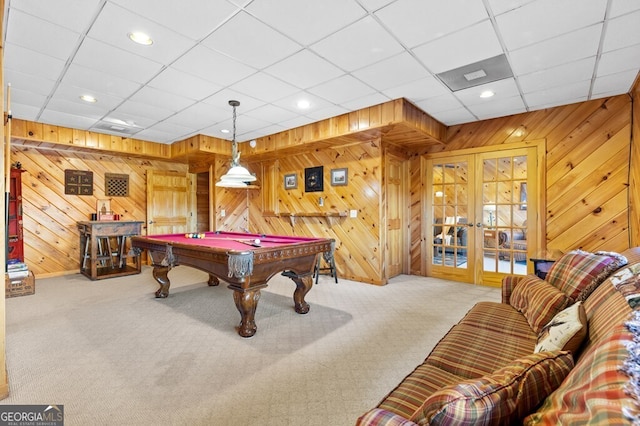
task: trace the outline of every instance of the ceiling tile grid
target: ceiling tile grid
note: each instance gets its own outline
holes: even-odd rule
[[[199,133],[225,139],[232,135],[220,132],[231,125],[230,99],[238,99],[238,140],[245,141],[398,98],[405,98],[447,126],[603,97],[627,93],[640,70],[640,2],[636,0],[445,0],[182,0],[58,0],[44,3],[31,0],[9,0],[5,2],[4,62],[5,82],[11,84],[11,111],[17,118],[168,143]],[[477,77],[486,71],[479,62],[502,55],[507,60],[508,76],[489,83]],[[436,74],[443,72],[456,73],[468,81],[468,88],[452,91]],[[132,43],[128,34],[139,31],[147,32],[154,42],[146,46]],[[79,100],[82,95],[94,96],[95,104]],[[493,97],[479,98],[482,91],[493,91]]]

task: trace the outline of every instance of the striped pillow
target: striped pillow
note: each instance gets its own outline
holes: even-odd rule
[[[419,425],[434,424],[477,425],[517,424],[559,386],[574,366],[572,354],[566,351],[533,353],[521,358],[489,375],[476,379],[466,380],[456,385],[445,387],[428,398],[410,419]]]
[[[545,281],[533,275],[529,275],[520,281],[513,290],[509,300],[511,306],[523,314],[534,332],[539,333],[544,326],[559,312],[563,310],[568,305],[570,301],[565,294]]]
[[[570,298],[574,301],[580,300],[584,301],[598,285],[604,281],[613,271],[627,264],[627,259],[623,256],[619,254],[611,252],[601,252],[591,253],[579,250],[575,250],[565,254],[557,261],[552,265],[547,274],[546,279],[548,282],[562,291]]]

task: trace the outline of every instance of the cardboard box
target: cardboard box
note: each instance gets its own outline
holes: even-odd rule
[[[35,293],[35,277],[33,272],[29,271],[29,275],[25,278],[16,280],[10,280],[8,276],[5,273],[5,298],[17,297],[20,296],[31,295]]]

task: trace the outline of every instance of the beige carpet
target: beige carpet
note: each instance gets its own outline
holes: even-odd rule
[[[477,300],[499,300],[499,289],[410,276],[399,276],[383,287],[343,280],[337,284],[324,275],[306,297],[312,308],[306,316],[294,313],[292,295],[295,285],[288,279],[277,275],[262,292],[256,315],[258,333],[252,338],[240,338],[235,329],[240,319],[230,291],[225,285],[207,287],[206,274],[188,267],[177,267],[168,274],[173,283],[169,298],[162,300],[152,297],[157,286],[147,266],[142,274],[93,282],[80,275],[36,280],[36,295],[7,299],[7,365],[11,395],[0,404],[64,404],[66,425],[346,425],[353,425],[360,414],[377,404],[399,381],[419,364],[442,336]]]

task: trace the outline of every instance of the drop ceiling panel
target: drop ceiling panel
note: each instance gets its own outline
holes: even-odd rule
[[[61,60],[9,43],[4,46],[4,58],[5,70],[21,71],[22,73],[54,81],[58,80],[60,74],[64,68],[65,62]],[[10,81],[5,82],[10,83]]]
[[[264,68],[294,53],[303,47],[244,12],[241,12],[226,22],[203,41],[203,45],[246,64],[250,64],[258,68]]]
[[[65,27],[77,33],[82,33],[88,29],[93,18],[100,11],[100,6],[103,0],[67,0],[45,1],[18,1],[12,0],[10,3],[10,15],[14,9],[23,11],[31,15],[39,17],[57,25]],[[40,39],[47,34],[33,30],[37,32],[33,34],[34,38]]]
[[[289,83],[301,89],[306,89],[345,74],[342,70],[323,58],[312,52],[307,50],[302,50],[279,62],[265,69],[265,72],[273,76]]]
[[[74,51],[80,39],[80,34],[17,10],[9,15],[8,27],[12,29],[6,41],[23,47],[27,49],[60,59],[65,61]],[[42,34],[42,36],[34,37],[34,32]]]
[[[529,46],[512,52],[510,56],[510,61],[514,74],[519,75],[551,68],[574,61],[581,60],[593,56],[597,54],[602,25],[598,24],[552,39]]]
[[[278,29],[284,34],[303,45],[309,45],[354,22],[361,18],[366,14],[365,10],[354,1],[334,0],[311,1],[291,0],[279,0],[277,8],[273,7],[273,3],[268,1],[254,1],[248,6],[247,11],[266,24]],[[290,19],[293,14],[298,19]],[[288,13],[281,13],[284,9]]]
[[[400,54],[353,72],[352,75],[365,83],[382,91],[388,88],[414,81],[429,75],[428,71],[411,55],[407,51]]]
[[[206,80],[222,86],[226,86],[234,83],[256,72],[256,69],[242,64],[226,56],[199,45],[187,52],[172,64],[173,67],[181,71],[195,75]]]
[[[120,78],[140,83],[145,83],[161,70],[162,64],[109,45],[105,43],[88,38],[86,38],[74,58],[74,62],[79,65],[92,69],[114,75]]]
[[[444,1],[438,0],[399,0],[375,12],[375,16],[379,18],[383,24],[393,32],[404,45],[410,48],[426,43],[479,22],[489,17],[481,1],[451,0]],[[455,17],[455,19],[443,19],[443,17]]]
[[[193,40],[201,40],[235,13],[239,11],[238,7],[224,0],[186,0],[166,2],[160,8],[157,0],[111,0],[116,4],[163,26],[179,33]]]
[[[418,47],[412,50],[420,60],[432,73],[438,73],[456,68],[485,59],[497,56],[503,53],[500,43],[490,21],[487,20],[477,24]]]
[[[169,64],[179,57],[184,51],[192,46],[191,40],[158,24],[148,20],[142,16],[135,14],[112,3],[107,2],[102,12],[88,33],[88,37],[101,41],[118,48],[165,65]],[[135,31],[142,32],[152,37],[154,43],[148,46],[135,43],[129,39],[128,34]]]
[[[358,80],[350,75],[346,75],[309,89],[309,92],[336,104],[347,102],[360,97],[374,93],[374,89]]]
[[[185,97],[194,100],[201,100],[208,97],[222,89],[222,86],[216,84],[191,74],[178,70],[174,68],[168,67],[149,82],[149,86],[160,90],[166,92]]]
[[[537,0],[495,18],[508,50],[515,50],[527,46],[604,21],[607,0],[591,0],[586,2],[582,0]],[[553,13],[548,12],[553,9]]]
[[[275,105],[297,114],[303,114],[307,115],[313,112],[327,107],[331,105],[331,103],[324,99],[305,91],[301,91],[272,103]],[[306,109],[301,109],[298,105],[299,101],[305,101],[309,103],[309,107]]]
[[[524,93],[528,93],[547,89],[571,83],[575,81],[587,80],[591,78],[593,74],[596,61],[596,56],[591,57],[544,70],[520,76],[518,80],[521,88]]]
[[[265,102],[272,102],[300,91],[298,88],[264,73],[258,73],[241,80],[230,87],[231,89]]]
[[[634,71],[640,69],[640,44],[605,53],[602,55],[598,64],[598,77],[613,74],[622,71]]]
[[[602,96],[609,95],[613,93],[619,93],[622,91],[629,91],[637,75],[634,69],[625,72],[608,75],[596,78],[593,87],[593,94],[597,96]]]
[[[429,75],[429,76],[412,82],[388,89],[382,91],[383,94],[392,99],[402,98],[403,97],[417,101],[428,98],[450,93],[449,89],[439,80]]]
[[[88,94],[103,93],[113,96],[122,98],[126,98],[130,96],[143,86],[140,83],[121,78],[117,76],[75,64],[71,64],[69,67],[62,80],[62,84],[66,84],[88,90]]]
[[[608,23],[607,27],[606,36],[604,40],[603,49],[605,52],[634,45],[640,43],[640,10],[632,13],[613,19]]]
[[[509,78],[502,80],[493,82],[465,89],[454,92],[455,97],[460,100],[462,104],[469,106],[482,105],[488,105],[506,99],[519,96],[518,88],[513,78]],[[494,96],[487,98],[481,98],[480,94],[486,91],[492,91]]]
[[[551,106],[555,106],[561,104],[564,100],[568,99],[572,101],[571,103],[577,102],[581,100],[586,100],[588,96],[591,83],[591,80],[584,80],[545,90],[528,93],[524,95],[525,100],[531,108],[543,108]]]
[[[399,53],[403,50],[401,45],[371,17],[367,16],[359,21],[333,34],[311,46],[312,50],[346,71],[354,71]]]

